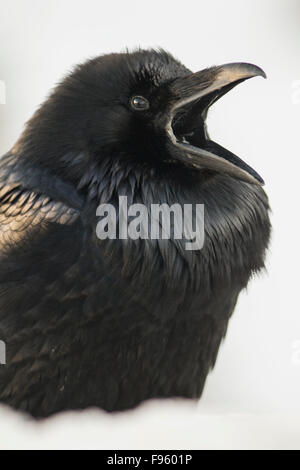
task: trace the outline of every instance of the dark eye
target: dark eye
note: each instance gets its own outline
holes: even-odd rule
[[[130,101],[131,107],[135,110],[141,111],[149,109],[150,105],[148,100],[145,98],[141,96],[133,96]]]

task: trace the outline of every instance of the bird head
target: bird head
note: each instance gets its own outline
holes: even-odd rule
[[[98,57],[79,66],[59,84],[52,94],[29,122],[25,131],[15,148],[34,159],[39,158],[42,165],[51,167],[62,175],[68,173],[68,179],[78,180],[91,162],[95,165],[107,158],[128,162],[136,168],[141,165],[160,167],[175,164],[183,170],[187,168],[197,171],[209,171],[228,174],[232,177],[251,183],[264,184],[257,172],[238,157],[210,139],[205,122],[209,107],[236,85],[254,76],[266,76],[258,66],[245,63],[234,63],[213,67],[193,73],[169,54],[161,50],[138,51],[131,53],[111,54]]]

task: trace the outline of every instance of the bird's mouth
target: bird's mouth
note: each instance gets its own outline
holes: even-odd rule
[[[172,93],[175,98],[170,112],[166,129],[171,142],[179,149],[178,156],[184,163],[197,168],[205,168],[226,174],[247,182],[263,185],[264,181],[257,172],[242,160],[231,152],[210,139],[206,127],[205,120],[209,107],[234,87],[245,80],[255,76],[267,77],[261,68],[251,64],[241,63],[233,63],[209,69],[176,79],[172,85]]]

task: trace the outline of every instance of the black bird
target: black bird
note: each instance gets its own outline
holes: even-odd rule
[[[215,364],[217,353],[239,294],[254,273],[262,269],[270,235],[269,208],[261,177],[239,158],[210,139],[204,122],[209,107],[238,83],[255,76],[266,76],[261,69],[251,64],[237,63],[211,67],[194,74],[164,50],[138,51],[100,56],[79,66],[61,82],[28,123],[22,136],[0,162],[0,339],[6,343],[6,365],[0,365],[0,401],[39,417],[45,417],[62,410],[97,406],[109,411],[127,409],[153,397],[200,397],[208,372]],[[95,214],[100,203],[109,203],[117,208],[120,196],[127,196],[128,204],[141,203],[149,208],[151,204],[204,204],[204,246],[198,250],[186,250],[185,239],[99,239],[95,230],[100,218]]]

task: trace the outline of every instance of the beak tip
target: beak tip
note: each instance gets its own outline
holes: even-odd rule
[[[256,178],[257,182],[256,180],[257,184],[259,184],[261,186],[265,186],[265,182],[261,177],[257,175]]]
[[[248,79],[253,77],[260,76],[266,79],[267,76],[263,69],[255,65],[250,63],[239,62],[237,63],[233,63],[225,64],[220,67],[221,71],[221,77],[231,81],[232,82],[237,81],[241,79]]]
[[[267,76],[263,69],[253,64],[248,64],[249,68],[249,70],[251,74],[250,76],[254,77],[256,76],[260,76],[265,79],[267,78]]]
[[[261,75],[259,76],[261,76],[265,79],[267,79],[267,74],[261,69],[260,68],[261,72]]]

